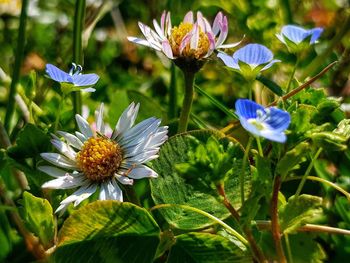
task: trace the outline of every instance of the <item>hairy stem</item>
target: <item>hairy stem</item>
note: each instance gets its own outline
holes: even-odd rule
[[[279,191],[281,184],[281,177],[280,175],[276,175],[274,181],[273,191],[271,203],[271,230],[274,241],[276,251],[278,259],[278,262],[283,263],[287,263],[284,253],[281,240],[281,236],[279,223],[278,212],[278,197]]]
[[[244,195],[244,191],[245,173],[245,169],[247,162],[247,161],[249,154],[250,149],[253,138],[254,137],[249,137],[249,138],[244,154],[242,162],[242,170],[239,176],[240,182],[240,186],[241,202],[243,206],[243,204],[245,199]]]
[[[27,9],[29,0],[23,0],[22,3],[20,19],[17,42],[17,46],[15,54],[15,61],[10,88],[9,92],[7,108],[6,112],[4,125],[6,130],[10,132],[11,121],[14,113],[15,107],[15,97],[17,86],[20,76],[20,71],[21,65],[23,58],[24,52],[25,38],[25,34],[27,15]]]
[[[180,115],[178,130],[178,133],[181,133],[187,131],[188,122],[193,100],[194,88],[194,81],[195,73],[192,72],[187,70],[183,70],[185,85],[185,93],[182,107]]]
[[[303,187],[306,181],[306,180],[310,173],[312,168],[313,168],[315,162],[321,153],[323,149],[321,148],[319,148],[314,156],[311,161],[304,175],[303,176],[301,181],[296,191],[295,195],[296,199],[300,194]]]
[[[286,91],[289,92],[290,92],[290,86],[294,78],[295,73],[299,63],[299,59],[297,55],[296,61],[293,67],[293,69],[291,73],[290,77],[288,81]]]
[[[83,64],[83,56],[82,37],[82,33],[84,28],[85,14],[85,9],[86,1],[84,0],[76,0],[75,9],[74,21],[73,38],[73,59],[72,59],[74,63],[81,65]],[[72,94],[74,113],[75,114],[81,114],[82,108],[82,102],[81,91],[76,91],[72,93]]]

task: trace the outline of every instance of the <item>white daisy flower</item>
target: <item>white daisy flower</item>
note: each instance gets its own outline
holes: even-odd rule
[[[134,126],[139,108],[139,104],[131,103],[127,109],[121,115],[111,136],[107,136],[103,119],[103,103],[96,112],[96,132],[94,132],[86,120],[80,115],[76,114],[76,120],[80,131],[77,131],[73,134],[61,131],[57,132],[65,140],[61,140],[55,135],[53,135],[52,143],[60,153],[41,153],[42,158],[56,166],[40,166],[38,169],[47,174],[56,178],[43,184],[42,187],[52,189],[66,189],[79,188],[74,193],[62,201],[55,212],[64,212],[71,202],[76,206],[89,197],[99,189],[99,200],[116,200],[123,201],[123,195],[118,183],[126,185],[133,185],[133,179],[139,179],[147,177],[151,178],[158,177],[157,173],[145,165],[147,162],[157,158],[160,147],[167,139],[168,126],[163,126],[159,127],[161,120],[154,117],[149,118],[141,122]]]

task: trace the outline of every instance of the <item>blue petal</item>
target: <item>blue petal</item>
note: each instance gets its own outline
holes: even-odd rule
[[[99,76],[95,74],[82,74],[78,75],[74,75],[72,76],[73,80],[73,84],[76,86],[90,86],[96,84],[96,83],[99,79]]]
[[[282,132],[276,132],[268,130],[265,130],[260,132],[260,136],[265,138],[269,140],[281,143],[285,143],[287,138],[285,134]]]
[[[73,81],[72,76],[65,72],[55,66],[51,64],[47,64],[46,67],[46,72],[50,77],[52,79],[58,82],[67,82],[72,83]]]
[[[233,58],[233,57],[230,56],[223,52],[219,52],[217,56],[223,61],[225,65],[234,69],[239,69],[238,60]]]
[[[310,32],[306,30],[301,27],[293,25],[287,25],[282,28],[281,34],[287,38],[291,41],[297,44],[301,43],[301,42],[311,34]]]
[[[235,58],[249,65],[254,67],[263,64],[270,62],[273,58],[273,54],[272,53],[269,49],[262,45],[258,44],[249,44],[244,47],[238,50],[233,54],[233,58],[235,59]]]
[[[314,44],[318,39],[322,33],[323,32],[323,28],[313,28],[315,29],[311,29],[310,32],[312,36],[311,37],[310,44]]]
[[[270,110],[270,114],[269,118],[264,122],[269,125],[274,132],[282,132],[287,129],[290,123],[291,119],[290,114],[287,112],[274,107],[268,108],[269,112]]]
[[[236,112],[238,116],[246,119],[255,118],[257,117],[257,110],[262,110],[263,112],[265,111],[263,107],[263,106],[260,105],[250,100],[246,99],[238,99],[235,104]]]

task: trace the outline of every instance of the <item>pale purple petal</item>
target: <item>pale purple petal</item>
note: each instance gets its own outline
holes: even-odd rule
[[[72,77],[74,86],[90,86],[96,84],[99,79],[99,76],[95,74],[80,74],[78,75],[73,75]]]
[[[193,12],[192,11],[188,11],[190,12],[187,12],[183,20],[184,23],[188,23],[193,24],[194,22],[193,16]]]
[[[214,20],[212,30],[215,36],[219,33],[220,29],[220,25],[222,22],[223,16],[222,12],[218,12]]]
[[[238,60],[233,58],[233,57],[226,54],[227,53],[219,52],[217,56],[223,61],[225,65],[234,69],[235,69],[239,70],[240,68],[238,64]]]
[[[58,82],[65,82],[72,83],[73,81],[72,76],[65,72],[55,66],[51,64],[47,64],[46,67],[46,72],[50,77],[52,79]]]
[[[172,49],[168,40],[167,39],[163,41],[162,44],[162,50],[165,55],[170,59],[174,59]]]

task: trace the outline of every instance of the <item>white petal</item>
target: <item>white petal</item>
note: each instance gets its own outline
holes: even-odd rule
[[[38,169],[43,172],[53,177],[57,177],[56,178],[60,177],[65,176],[67,172],[63,170],[56,167],[50,166],[39,166]]]
[[[135,107],[135,103],[133,101],[128,107],[122,114],[119,119],[115,128],[115,130],[112,136],[112,139],[114,139],[119,135],[123,133],[129,129],[133,126],[137,116],[140,104],[138,103]]]
[[[123,196],[122,191],[116,182],[115,179],[111,179],[113,180],[106,182],[101,185],[101,188],[99,198],[101,200],[117,200],[121,202],[123,202]]]
[[[136,44],[138,44],[149,47],[153,48],[159,51],[161,51],[161,48],[160,47],[156,47],[147,41],[147,40],[129,36],[130,37],[127,37],[128,40]]]
[[[121,175],[115,174],[115,178],[122,184],[125,185],[133,185],[133,179],[131,179],[125,176]]]
[[[63,137],[67,142],[69,144],[75,148],[81,150],[81,149],[83,145],[82,141],[75,136],[69,133],[61,131],[56,132]]]
[[[57,150],[68,158],[74,161],[76,156],[76,152],[68,145],[60,140],[54,139],[52,139],[51,142]]]
[[[192,49],[196,49],[198,48],[199,38],[199,27],[197,23],[195,24],[194,25],[194,26],[192,30],[192,35],[190,43],[190,48]]]
[[[156,31],[159,36],[163,39],[164,39],[166,38],[163,32],[158,23],[154,18],[153,20],[153,24]]]
[[[163,41],[162,44],[162,50],[165,55],[170,59],[174,59],[172,49],[168,40],[167,39]]]
[[[81,202],[89,197],[96,191],[97,185],[95,184],[89,184],[91,185],[86,184],[80,188],[61,202],[61,204],[68,204],[74,202],[74,206],[76,206]]]
[[[64,212],[65,212],[69,205],[69,203],[67,204],[61,204],[55,211],[55,213],[59,213],[59,216],[62,216]]]
[[[87,138],[89,138],[93,136],[93,133],[90,126],[86,120],[81,116],[78,114],[75,115],[75,116],[77,124],[78,124],[79,129],[83,135]]]
[[[82,133],[76,131],[75,134],[78,139],[82,142],[84,143],[87,139]]]
[[[77,169],[79,167],[77,167],[75,162],[67,158],[60,154],[54,153],[40,153],[41,157],[47,161],[57,166],[59,166],[63,168],[73,169]]]
[[[150,168],[144,165],[138,165],[138,166],[131,170],[131,171],[128,175],[129,178],[135,179],[139,179],[147,177],[155,178],[159,175],[157,173]]]
[[[65,176],[57,178],[58,179],[51,180],[47,182],[42,185],[42,188],[55,189],[69,189],[81,186],[81,185],[85,184],[84,176],[76,177],[71,175],[67,173]]]
[[[104,105],[102,102],[100,106],[97,111],[96,109],[95,115],[96,127],[96,131],[102,134],[106,133],[105,132],[105,127],[103,120]]]

